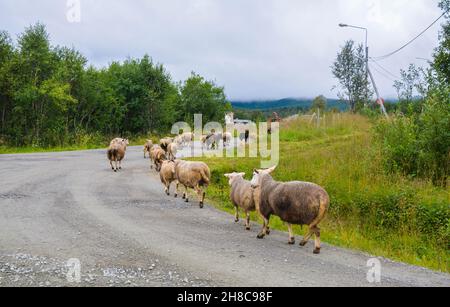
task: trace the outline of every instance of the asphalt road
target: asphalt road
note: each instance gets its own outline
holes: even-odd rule
[[[320,255],[312,255],[313,241],[305,247],[287,245],[287,234],[274,231],[264,240],[255,239],[260,226],[254,224],[251,231],[244,231],[243,221],[235,225],[232,216],[207,205],[200,210],[197,203],[188,203],[165,195],[157,174],[149,169],[149,160],[144,160],[140,147],[129,147],[123,169],[117,173],[112,172],[106,159],[105,150],[17,155],[0,155],[0,286],[241,286],[450,286],[450,275],[381,259],[381,283],[370,283],[367,279],[369,255],[324,244]],[[79,260],[81,279],[77,279],[67,261],[74,258]]]

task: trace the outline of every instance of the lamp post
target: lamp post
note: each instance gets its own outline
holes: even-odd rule
[[[340,22],[339,27],[346,27],[358,29],[366,31],[365,32],[365,50],[366,56],[365,60],[366,68],[366,86],[368,86],[369,67],[368,66],[369,60],[369,56],[368,37],[368,29],[363,27],[351,25],[341,23]],[[368,88],[367,91],[368,93]]]
[[[368,85],[368,79],[370,75],[370,77],[376,93],[377,97],[377,102],[380,106],[383,113],[386,117],[388,116],[386,110],[384,106],[384,101],[379,94],[375,81],[369,69],[369,57],[368,36],[368,29],[363,27],[345,24],[340,22],[339,27],[346,27],[358,29],[366,31],[365,32],[365,46],[366,56],[365,60],[366,64],[366,89],[367,97],[369,92]]]

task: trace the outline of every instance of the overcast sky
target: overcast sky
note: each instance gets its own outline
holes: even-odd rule
[[[336,82],[331,76],[330,67],[340,46],[349,38],[362,43],[364,39],[363,31],[337,27],[340,22],[357,25],[369,28],[369,43],[371,56],[381,56],[401,46],[424,29],[441,14],[436,0],[226,0],[81,0],[81,21],[72,23],[67,20],[68,0],[0,0],[0,30],[6,30],[15,38],[25,27],[38,21],[45,23],[51,36],[52,44],[72,46],[83,53],[94,66],[104,66],[114,60],[123,60],[129,57],[140,57],[147,53],[157,62],[163,63],[176,81],[186,79],[192,70],[225,87],[227,96],[232,100],[261,99],[275,99],[289,97],[311,97],[321,94],[331,97],[337,96],[331,89]],[[426,61],[415,59],[419,57],[429,59],[438,42],[439,23],[401,53],[381,62],[383,66],[396,75],[410,63],[425,65]],[[373,71],[383,96],[396,97],[391,80]]]

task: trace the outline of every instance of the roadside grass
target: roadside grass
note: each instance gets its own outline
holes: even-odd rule
[[[370,120],[360,115],[341,114],[339,118],[330,116],[320,128],[301,120],[281,124],[280,136],[280,162],[274,176],[275,180],[285,181],[298,180],[315,182],[327,190],[331,199],[330,209],[326,219],[321,224],[323,241],[338,246],[364,251],[370,254],[446,272],[450,272],[449,266],[450,262],[449,237],[450,225],[450,193],[444,189],[434,187],[428,182],[406,178],[400,175],[387,175],[383,172],[380,153],[371,137],[371,126]],[[246,172],[246,178],[250,180],[253,169],[260,166],[260,158],[205,158],[200,158],[211,167],[212,182],[207,192],[208,200],[217,208],[233,213],[234,208],[229,199],[229,189],[227,181],[223,174],[235,171]],[[286,232],[287,228],[279,218],[272,216],[270,227]],[[307,228],[294,227],[296,235],[303,235]],[[260,222],[260,218],[253,212],[252,220]],[[231,216],[230,223],[234,223]]]
[[[109,144],[109,140],[114,137],[108,138],[103,138],[94,142],[88,142],[82,141],[72,145],[51,147],[26,146],[22,147],[13,147],[5,145],[0,145],[0,154],[18,154],[35,153],[56,152],[73,151],[77,151],[97,149],[106,149]],[[130,139],[130,146],[143,146],[148,139],[152,139],[154,142],[159,140],[161,138],[158,136],[154,136],[145,135],[141,136],[136,136]]]

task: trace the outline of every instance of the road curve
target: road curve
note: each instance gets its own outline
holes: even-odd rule
[[[156,173],[149,170],[149,160],[144,160],[141,147],[129,147],[123,169],[117,173],[110,171],[104,150],[16,155],[0,155],[0,286],[231,286],[450,286],[450,275],[387,260],[381,258],[381,283],[369,283],[367,277],[369,255],[324,244],[320,255],[312,255],[312,241],[305,247],[287,245],[287,234],[275,231],[264,240],[257,240],[256,235],[259,227],[254,224],[251,231],[245,231],[242,223],[234,224],[232,216],[208,206],[201,210],[196,203],[188,203],[165,195]],[[79,259],[82,279],[66,277],[71,272],[68,259]]]

